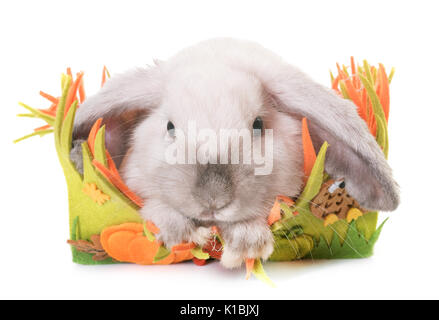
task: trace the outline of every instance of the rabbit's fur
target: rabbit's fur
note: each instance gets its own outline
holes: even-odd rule
[[[314,145],[317,151],[325,140],[329,142],[325,169],[334,179],[345,178],[347,191],[366,209],[395,210],[399,201],[398,189],[382,152],[352,103],[339,97],[330,90],[314,82],[300,71],[257,44],[233,39],[212,39],[183,50],[168,61],[157,63],[154,67],[136,69],[111,78],[97,94],[87,99],[78,110],[75,119],[75,139],[83,139],[97,118],[101,117],[109,124],[132,110],[145,110],[149,115],[135,126],[126,126],[125,130],[134,129],[129,144],[130,148],[120,169],[124,180],[128,186],[145,200],[145,205],[140,211],[142,217],[155,223],[161,229],[158,237],[168,248],[186,240],[202,245],[210,235],[209,226],[218,225],[226,244],[221,263],[227,267],[237,267],[247,258],[268,258],[273,249],[273,238],[267,223],[267,217],[276,195],[298,196],[302,187],[303,175],[303,156],[301,134],[301,117],[307,117]],[[186,132],[190,121],[196,121],[197,128],[209,128],[213,130],[250,128],[257,116],[262,117],[265,129],[273,129],[274,154],[272,174],[266,175],[254,175],[255,164],[168,164],[163,155],[171,142],[167,132],[167,121],[172,121],[176,128]],[[125,155],[126,145],[119,152]],[[259,137],[264,142],[265,135]]]

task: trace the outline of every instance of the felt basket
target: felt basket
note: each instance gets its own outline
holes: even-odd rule
[[[78,73],[75,78],[69,69],[62,75],[61,94],[57,97],[41,92],[42,96],[50,101],[51,105],[48,109],[36,109],[20,103],[28,112],[18,116],[43,119],[47,124],[35,129],[33,133],[16,140],[15,142],[34,136],[42,136],[53,133],[56,151],[66,179],[69,205],[70,237],[68,242],[71,246],[74,262],[89,265],[127,262],[147,265],[154,264],[168,264],[191,260],[198,265],[204,265],[208,259],[220,259],[224,245],[220,232],[214,227],[212,239],[202,249],[191,243],[182,243],[169,250],[154,238],[159,229],[152,223],[143,221],[137,212],[144,202],[125,185],[105,145],[105,127],[99,119],[94,125],[86,142],[82,146],[84,171],[81,175],[76,169],[69,156],[72,145],[72,129],[76,110],[85,99],[83,73]],[[359,207],[355,200],[349,197],[343,188],[344,182],[332,180],[324,171],[325,156],[329,145],[325,142],[319,150],[314,150],[308,130],[307,119],[302,120],[302,135],[304,150],[304,171],[306,179],[301,195],[295,199],[282,195],[273,200],[273,207],[267,218],[275,240],[275,249],[269,260],[276,261],[290,261],[300,259],[322,259],[363,258],[371,255],[384,223],[377,227],[378,212],[369,212]],[[393,68],[388,76],[382,64],[377,67],[369,66],[366,60],[360,67],[352,59],[349,67],[337,65],[337,76],[331,75],[332,88],[340,95],[356,104],[359,115],[364,119],[387,158],[388,142],[387,124],[389,113],[389,85],[393,76]],[[248,275],[252,272],[258,277],[267,280],[260,261],[247,259],[246,263]],[[333,197],[343,198],[345,205],[341,207],[330,205],[329,199]],[[110,75],[105,67],[102,76],[102,86]]]

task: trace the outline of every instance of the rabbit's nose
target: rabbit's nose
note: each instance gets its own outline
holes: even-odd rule
[[[233,199],[234,191],[235,193],[230,165],[222,164],[209,164],[205,165],[197,165],[197,177],[194,189],[192,193],[196,200],[204,207],[211,210],[218,210],[228,205]]]

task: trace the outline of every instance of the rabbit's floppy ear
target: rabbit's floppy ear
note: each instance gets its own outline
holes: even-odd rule
[[[266,90],[272,95],[279,109],[294,116],[305,117],[309,120],[310,133],[317,151],[325,140],[329,143],[326,160],[326,171],[334,178],[345,178],[347,191],[365,208],[373,210],[381,210],[390,211],[396,209],[399,203],[399,193],[398,186],[392,177],[391,170],[382,151],[364,122],[357,113],[357,107],[350,101],[337,96],[333,91],[316,83],[300,71],[289,65],[284,64],[281,68],[274,68],[275,72],[260,74]]]
[[[106,119],[113,118],[128,111],[143,111],[147,112],[159,104],[161,92],[161,73],[158,67],[152,67],[148,68],[138,68],[113,77],[108,80],[98,93],[86,99],[76,113],[75,120],[75,131],[74,135],[78,136],[82,132],[88,132],[95,121],[100,118],[104,118],[104,124]]]
[[[161,93],[161,72],[157,66],[156,67],[135,69],[108,79],[102,88],[94,95],[86,99],[78,109],[75,116],[73,137],[74,141],[81,141],[87,138],[92,126],[98,118],[103,118],[103,122],[106,126],[106,132],[105,136],[106,146],[117,166],[121,163],[129,147],[129,143],[130,137],[137,123],[143,120],[154,107],[159,105]],[[76,152],[81,153],[80,144],[74,142]],[[78,160],[77,168],[81,167],[82,160]]]
[[[396,209],[399,203],[399,189],[392,177],[392,173],[382,151],[369,131],[365,123],[356,112],[357,108],[351,101],[341,98],[329,89],[315,82],[299,70],[266,49],[254,43],[221,38],[214,43],[205,43],[209,46],[227,47],[227,63],[239,69],[252,74],[260,80],[266,90],[271,96],[281,111],[300,118],[307,117],[311,136],[317,152],[324,141],[329,143],[326,159],[326,171],[334,178],[345,178],[347,191],[359,202],[362,207],[372,210],[381,210],[390,211]]]

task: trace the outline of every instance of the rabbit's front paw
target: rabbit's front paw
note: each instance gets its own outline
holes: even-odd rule
[[[274,248],[274,242],[271,231],[266,225],[255,223],[241,223],[230,226],[224,230],[224,235],[225,245],[221,260],[222,265],[227,268],[235,268],[240,267],[247,258],[261,259],[265,260],[269,258]]]
[[[191,224],[185,224],[187,225],[172,226],[162,225],[159,233],[157,236],[157,240],[161,242],[169,249],[176,245],[187,242],[192,242],[201,247],[205,245],[212,236],[211,230],[209,228],[201,227],[196,227]]]
[[[190,236],[190,242],[192,242],[196,244],[200,247],[204,247],[204,246],[212,237],[212,233],[211,228],[203,227],[196,227],[192,232]]]
[[[168,249],[172,249],[173,246],[186,242],[193,242],[199,245],[204,245],[210,236],[210,229],[196,226],[193,220],[189,219],[160,201],[160,200],[151,198],[146,202],[144,207],[141,210],[141,214],[144,219],[148,221],[152,221],[158,228],[160,230],[156,237],[156,239],[164,244]]]

